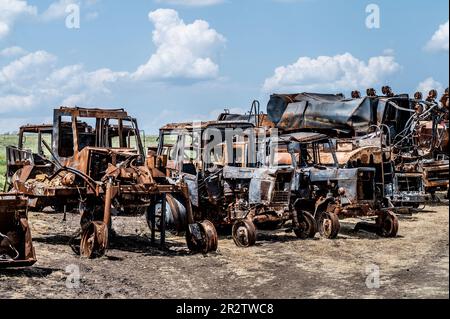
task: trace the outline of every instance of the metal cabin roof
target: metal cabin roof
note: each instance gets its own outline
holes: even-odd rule
[[[326,135],[318,133],[304,132],[296,132],[298,133],[285,134],[281,135],[279,139],[286,141],[293,141],[301,143],[309,143],[322,141],[327,140],[330,138]]]
[[[117,109],[95,108],[69,107],[65,106],[61,106],[59,109],[55,109],[55,112],[61,114],[67,114],[74,115],[79,117],[92,118],[100,118],[121,119],[126,119],[130,118],[127,112],[123,109]]]
[[[172,123],[168,124],[162,127],[161,130],[170,130],[185,129],[189,130],[196,129],[204,129],[212,127],[228,128],[241,127],[252,128],[255,126],[247,121],[207,121],[205,122],[194,122]]]

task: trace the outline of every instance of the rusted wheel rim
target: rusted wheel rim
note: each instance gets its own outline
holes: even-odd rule
[[[321,216],[318,221],[319,231],[322,236],[329,239],[335,239],[337,236],[340,230],[340,224],[338,216],[335,214],[326,212],[321,214]]]
[[[323,218],[323,231],[324,235],[328,238],[331,234],[332,230],[332,223],[330,219],[325,218],[324,220]]]
[[[317,231],[316,224],[314,217],[309,213],[305,211],[303,211],[298,213],[298,217],[299,223],[298,228],[294,229],[294,231],[297,237],[301,239],[313,238],[315,235]]]
[[[233,226],[232,233],[233,239],[235,243],[238,247],[249,247],[254,245],[256,241],[256,229],[253,223],[249,221],[245,220],[241,220],[243,221],[237,221]]]
[[[80,256],[91,259],[100,257],[105,254],[108,243],[108,227],[102,222],[91,222],[85,229],[82,234],[80,245]]]
[[[215,226],[209,221],[207,220],[200,223],[204,238],[203,252],[206,253],[214,251],[216,251],[218,247],[218,237],[217,232]]]
[[[380,235],[384,237],[396,237],[398,232],[398,219],[396,215],[392,212],[388,211],[383,214],[380,227]]]

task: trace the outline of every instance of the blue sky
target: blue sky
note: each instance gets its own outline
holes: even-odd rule
[[[83,106],[123,107],[139,118],[141,126],[149,133],[156,133],[158,128],[168,122],[213,119],[224,107],[245,112],[253,99],[259,99],[264,107],[270,93],[311,91],[349,94],[354,88],[362,91],[372,86],[380,91],[381,85],[388,84],[397,92],[410,93],[435,87],[441,90],[448,86],[448,5],[448,0],[425,1],[397,0],[239,0],[134,0],[129,2],[113,0],[0,0],[0,132],[15,131],[20,124],[50,122],[53,108],[63,104]],[[372,3],[380,8],[380,28],[370,29],[366,27],[366,6]],[[66,7],[76,3],[80,9],[80,29],[66,28]]]

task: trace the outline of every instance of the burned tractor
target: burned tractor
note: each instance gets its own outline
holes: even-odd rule
[[[174,185],[168,182],[166,178],[154,177],[151,169],[147,163],[137,121],[131,117],[122,109],[95,109],[62,107],[54,111],[54,120],[51,128],[51,147],[45,139],[39,138],[49,157],[43,155],[42,150],[36,154],[20,148],[8,148],[10,183],[10,192],[21,194],[28,199],[30,208],[37,211],[49,206],[59,210],[70,211],[74,210],[80,213],[80,254],[90,258],[104,255],[108,246],[108,239],[111,226],[111,213],[129,216],[145,213],[154,201],[161,197],[165,200],[167,194],[175,194],[181,197],[185,194],[184,185]],[[206,220],[195,224],[188,213],[189,227],[186,232],[189,249],[206,252],[217,249],[217,236]],[[155,223],[150,211],[150,220]],[[11,156],[21,160],[15,162]],[[39,129],[39,136],[45,130]],[[45,131],[50,132],[50,126]]]
[[[430,197],[425,191],[422,173],[418,172],[415,167],[409,168],[400,168],[396,166],[393,158],[393,154],[389,148],[383,147],[383,135],[378,133],[370,134],[363,137],[351,139],[335,139],[334,141],[338,163],[340,167],[347,168],[354,168],[363,167],[376,169],[375,177],[377,198],[386,202],[386,206],[391,208],[394,212],[404,212],[409,213],[416,210],[425,205]]]
[[[246,247],[255,244],[257,229],[274,229],[282,227],[289,219],[293,222],[291,228],[299,238],[313,237],[316,232],[314,218],[307,212],[298,213],[290,207],[290,187],[294,173],[290,158],[271,158],[266,155],[267,147],[265,133],[261,139],[254,139],[256,132],[253,124],[247,121],[217,121],[197,124],[171,124],[162,128],[160,132],[158,155],[158,170],[176,183],[180,179],[187,185],[191,202],[196,220],[208,219],[212,221],[216,227],[225,228],[232,226],[232,237],[237,246]],[[165,218],[174,221],[175,228],[183,224],[183,203],[177,199],[173,199],[176,205],[169,205],[167,211],[172,213]]]
[[[50,163],[48,159],[50,155],[42,142],[44,140],[50,143],[52,137],[53,127],[51,124],[44,124],[40,125],[27,125],[20,127],[18,137],[18,145],[6,147],[6,156],[7,162],[6,181],[4,191],[11,191],[15,179],[16,181],[25,166],[33,166],[42,171],[43,172],[50,172],[53,168],[52,163]],[[32,141],[32,149],[25,149],[25,143]]]
[[[340,219],[376,216],[376,223],[367,228],[374,231],[381,236],[388,237],[396,237],[398,230],[398,219],[392,211],[384,207],[377,194],[377,186],[375,178],[376,170],[370,167],[340,168],[335,150],[335,146],[331,139],[325,135],[317,133],[301,132],[280,135],[280,143],[286,143],[295,169],[295,177],[292,184],[292,202],[295,209],[310,212],[315,218],[318,230],[324,238],[336,238],[340,229]],[[362,224],[358,224],[358,230]]]

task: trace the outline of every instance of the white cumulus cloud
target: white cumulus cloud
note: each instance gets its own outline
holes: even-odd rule
[[[13,57],[22,56],[28,53],[27,52],[27,51],[22,48],[17,46],[12,46],[14,47],[10,47],[0,50],[0,57],[10,58]]]
[[[132,76],[136,79],[154,80],[163,79],[209,79],[217,77],[219,72],[219,67],[215,60],[226,41],[225,37],[209,26],[208,22],[201,20],[197,20],[190,24],[186,24],[179,16],[177,11],[169,9],[159,9],[149,13],[149,19],[155,26],[153,33],[153,41],[157,48],[156,53],[154,53],[146,64],[140,66]]]
[[[20,17],[29,15],[33,16],[37,14],[37,8],[29,5],[26,1],[18,0],[0,0],[0,39],[6,37],[11,31],[12,27],[17,19],[21,18]]]
[[[378,56],[370,58],[367,62],[360,60],[349,53],[333,56],[320,56],[316,58],[305,57],[301,57],[293,64],[276,68],[272,77],[266,79],[263,87],[264,91],[269,92],[276,90],[299,91],[317,91],[322,90],[326,91],[345,90],[349,90],[374,86],[381,83],[390,75],[394,74],[400,69],[400,65],[395,61],[395,57],[388,55]]]
[[[425,81],[420,82],[417,88],[417,91],[422,92],[424,95],[426,97],[429,91],[433,89],[436,89],[440,95],[444,91],[444,87],[441,83],[437,81],[432,77],[429,77],[424,80]]]
[[[192,6],[209,6],[219,4],[224,2],[224,0],[157,0],[158,3],[162,3],[175,5]]]
[[[438,30],[436,31],[426,46],[425,49],[432,52],[443,51],[449,51],[449,21],[447,21],[447,22],[439,26]]]
[[[0,84],[2,80],[7,81],[13,82],[17,81],[23,81],[27,79],[37,79],[38,76],[44,74],[49,68],[52,63],[56,61],[56,57],[44,51],[39,51],[32,53],[28,54],[12,62],[1,69],[0,74]]]
[[[3,54],[11,56],[0,63],[0,114],[7,116],[14,114],[37,112],[60,105],[72,106],[76,105],[81,106],[103,105],[113,101],[116,89],[120,89],[124,87],[134,87],[146,90],[149,85],[159,86],[162,82],[176,80],[187,80],[193,84],[200,81],[216,77],[218,73],[219,67],[214,60],[225,43],[225,38],[214,30],[210,28],[207,22],[198,20],[190,24],[185,24],[174,10],[158,10],[150,13],[150,19],[155,25],[153,40],[157,48],[147,63],[140,66],[133,72],[126,71],[120,72],[106,68],[101,68],[89,70],[82,64],[61,65],[57,56],[42,50],[29,53],[19,48],[10,48],[0,51]]]
[[[115,72],[109,69],[105,68],[92,71],[87,71],[82,64],[57,67],[57,57],[45,51],[37,51],[26,55],[13,61],[0,69],[0,114],[15,110],[21,110],[35,108],[45,104],[49,104],[53,106],[67,103],[71,105],[79,104],[92,103],[98,96],[108,97],[111,93],[108,85],[116,82],[121,79],[127,79],[130,75],[126,72]]]

